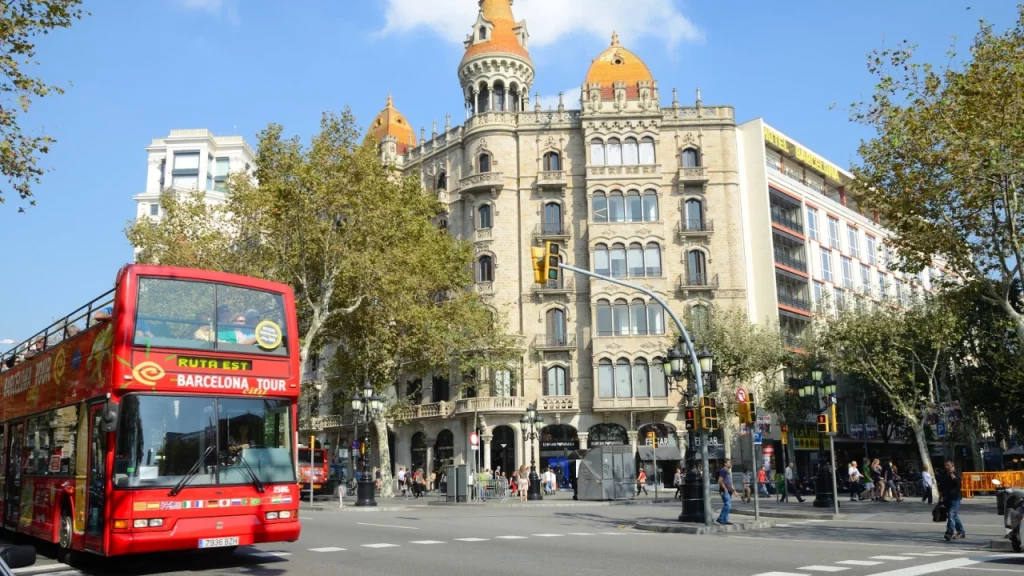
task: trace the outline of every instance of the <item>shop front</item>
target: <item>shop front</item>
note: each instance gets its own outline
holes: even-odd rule
[[[664,488],[673,488],[672,483],[676,470],[683,468],[681,463],[682,457],[675,427],[670,424],[662,422],[655,422],[643,426],[638,430],[636,462],[638,470],[643,467],[648,479],[648,485],[652,486],[657,483]]]
[[[550,468],[555,471],[558,485],[561,489],[571,489],[570,482],[570,458],[575,451],[579,450],[579,440],[576,428],[566,424],[556,424],[544,427],[540,432],[538,475]]]

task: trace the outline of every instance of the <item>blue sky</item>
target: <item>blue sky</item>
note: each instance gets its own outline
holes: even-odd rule
[[[416,129],[451,113],[455,124],[464,116],[456,71],[463,49],[459,42],[476,18],[477,2],[460,0],[85,0],[91,15],[73,28],[40,39],[40,71],[49,82],[71,83],[66,94],[38,102],[22,121],[28,131],[45,128],[58,142],[42,162],[51,170],[36,189],[38,205],[18,215],[16,198],[0,208],[0,242],[6,247],[0,286],[0,339],[22,339],[112,286],[117,269],[132,258],[122,230],[136,210],[131,197],[145,189],[146,144],[176,128],[208,128],[220,135],[240,134],[255,143],[255,134],[269,122],[282,123],[288,132],[307,137],[315,130],[321,112],[350,106],[364,125],[383,107],[388,92]],[[764,2],[760,0],[515,0],[516,17],[527,19],[536,74],[535,88],[550,102],[559,90],[579,89],[591,60],[608,45],[612,29],[618,29],[624,45],[644,59],[658,81],[663,104],[670,105],[673,86],[684,104],[692,104],[695,86],[700,86],[705,104],[733,104],[740,122],[759,117],[841,166],[850,164],[864,130],[849,123],[843,107],[871,94],[872,80],[864,66],[867,51],[907,38],[919,44],[922,57],[940,63],[954,36],[965,51],[982,17],[1004,30],[1016,17],[1015,1],[892,0]]]

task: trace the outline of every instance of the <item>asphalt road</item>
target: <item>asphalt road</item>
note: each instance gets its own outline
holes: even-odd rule
[[[86,563],[79,569],[62,566],[43,556],[32,574],[93,575],[122,574],[127,576],[262,575],[266,576],[353,573],[393,574],[520,575],[524,573],[621,574],[668,574],[693,571],[743,576],[786,576],[840,573],[846,576],[911,576],[921,574],[981,575],[1024,574],[1024,556],[987,551],[988,541],[1002,535],[1001,520],[987,505],[966,505],[963,515],[969,538],[948,543],[941,538],[943,528],[930,522],[929,506],[913,502],[844,506],[842,519],[822,521],[779,519],[775,529],[722,535],[697,536],[633,531],[632,524],[641,519],[673,520],[678,514],[677,505],[525,507],[468,506],[438,507],[400,501],[383,503],[405,509],[386,511],[302,511],[303,533],[300,542],[239,549],[230,559],[198,554],[175,554]],[[808,506],[793,506],[786,510],[816,512]]]

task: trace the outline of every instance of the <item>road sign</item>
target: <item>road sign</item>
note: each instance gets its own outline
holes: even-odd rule
[[[762,433],[758,432],[754,434],[754,441],[755,445],[759,445],[762,444]]]
[[[936,435],[939,437],[945,437],[947,433],[946,423],[940,421],[936,426]]]
[[[745,403],[747,400],[747,393],[745,389],[739,388],[736,392],[736,396],[737,402],[741,403]]]
[[[479,450],[479,436],[476,432],[470,433],[470,444],[472,450]]]

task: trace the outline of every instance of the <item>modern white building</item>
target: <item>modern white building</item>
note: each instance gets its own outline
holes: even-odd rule
[[[148,156],[148,167],[145,191],[133,197],[137,204],[137,218],[144,217],[159,219],[162,214],[159,197],[165,190],[173,189],[179,193],[194,190],[205,190],[207,202],[223,202],[225,198],[227,178],[230,173],[239,171],[250,172],[253,168],[255,153],[242,136],[216,136],[206,129],[186,129],[182,130],[172,130],[168,136],[154,139],[146,149]]]

